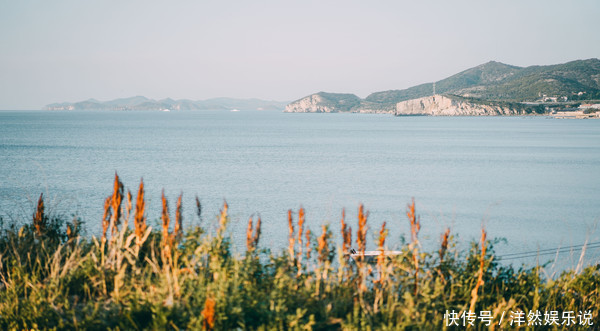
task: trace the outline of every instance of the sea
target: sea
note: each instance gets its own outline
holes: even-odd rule
[[[201,225],[211,232],[217,225],[217,215],[226,200],[230,217],[229,230],[234,250],[243,252],[248,219],[261,217],[263,226],[260,246],[278,252],[286,247],[288,232],[287,211],[291,209],[296,220],[300,207],[306,210],[306,226],[317,236],[327,224],[339,242],[340,218],[344,209],[347,221],[356,231],[358,206],[362,203],[368,211],[368,248],[375,249],[379,231],[384,221],[389,232],[386,244],[392,250],[411,238],[406,206],[414,199],[421,226],[419,241],[424,250],[436,252],[441,242],[440,235],[449,227],[460,249],[479,239],[482,227],[494,242],[494,252],[500,262],[515,264],[575,267],[580,264],[582,245],[587,244],[582,261],[584,265],[597,264],[600,258],[600,120],[573,120],[542,117],[399,117],[377,114],[324,114],[242,110],[238,112],[209,111],[0,111],[0,215],[5,225],[30,219],[39,195],[43,192],[47,212],[67,219],[79,217],[88,236],[100,235],[104,199],[111,194],[115,172],[135,198],[140,180],[145,184],[149,223],[155,227],[159,226],[161,192],[168,198],[170,210],[174,214],[176,198],[183,193],[184,226]],[[201,201],[202,213],[198,218],[195,197]]]

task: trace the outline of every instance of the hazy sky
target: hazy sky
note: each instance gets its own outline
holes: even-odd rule
[[[51,102],[78,101],[90,98],[102,100],[141,95],[157,99],[168,97],[174,98],[203,99],[222,96],[282,100],[293,100],[318,91],[354,93],[362,97],[376,91],[404,88],[440,79],[491,60],[521,66],[562,63],[573,60],[600,57],[600,0],[556,1],[398,1],[354,1],[350,0],[290,1],[100,1],[90,0],[58,1],[0,0],[0,109],[38,109]]]

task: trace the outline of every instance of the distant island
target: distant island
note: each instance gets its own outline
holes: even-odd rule
[[[271,101],[256,99],[215,98],[204,100],[195,101],[186,99],[180,100],[174,100],[169,98],[160,100],[149,99],[143,96],[136,96],[134,97],[117,99],[109,101],[100,101],[93,99],[71,103],[72,102],[55,103],[47,105],[42,109],[47,110],[112,110],[116,111],[137,110],[235,110],[239,109],[248,110],[283,110],[288,102]]]
[[[595,59],[573,61],[562,64],[542,66],[519,67],[492,61],[464,71],[437,82],[423,84],[406,89],[375,92],[363,99],[353,94],[319,92],[294,101],[286,106],[285,112],[334,112],[385,113],[399,115],[431,115],[454,116],[551,114],[570,112],[577,112],[578,117],[598,117],[600,113],[600,70],[600,59]]]

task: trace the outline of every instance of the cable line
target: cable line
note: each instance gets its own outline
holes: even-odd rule
[[[497,257],[499,259],[508,260],[549,255],[553,255],[565,253],[582,250],[585,246],[585,249],[593,249],[600,248],[600,242],[592,242],[592,243],[560,247],[545,249],[535,251],[531,251],[516,253],[511,253],[502,255]]]

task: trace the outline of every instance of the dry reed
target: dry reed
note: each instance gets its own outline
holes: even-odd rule
[[[471,292],[471,298],[469,311],[474,312],[476,302],[478,298],[478,289],[484,284],[483,277],[485,260],[486,250],[487,249],[486,244],[486,237],[487,235],[484,229],[482,228],[481,232],[480,245],[481,243],[480,262],[477,280],[475,286]]]
[[[385,259],[385,252],[384,248],[385,242],[388,232],[386,228],[386,222],[383,222],[381,229],[379,233],[378,244],[378,248],[379,254],[377,258],[377,266],[380,271]]]
[[[440,263],[441,265],[444,261],[444,258],[448,248],[449,238],[450,232],[450,228],[447,228],[445,232],[441,235],[441,239],[442,239],[440,250],[438,251],[439,255]]]
[[[128,189],[127,193],[126,208],[126,216],[125,218],[128,222],[131,213],[132,207],[132,196],[130,191]]]
[[[342,248],[343,255],[348,254],[352,241],[352,235],[351,231],[352,231],[351,227],[346,224],[345,221],[345,209],[342,210],[341,227],[341,233],[343,241]]]
[[[363,295],[366,290],[367,292],[366,280],[367,274],[371,272],[365,271],[365,262],[364,264],[366,245],[366,236],[368,228],[367,223],[368,211],[366,214],[364,211],[364,206],[360,203],[358,214],[358,223],[357,238],[356,240],[359,252],[357,261],[358,269],[358,281],[359,299],[361,306],[366,307],[366,303]]]
[[[298,249],[296,261],[296,264],[298,272],[298,276],[301,275],[302,267],[303,239],[302,236],[303,235],[305,218],[305,211],[303,207],[300,207],[298,214],[298,233],[297,235]]]
[[[110,222],[112,212],[111,211],[111,204],[112,196],[110,196],[105,199],[103,215],[102,220],[102,243],[106,243],[106,236],[107,232]]]
[[[415,271],[414,278],[414,290],[413,294],[416,296],[418,293],[418,288],[419,274],[420,266],[419,268],[418,234],[421,227],[419,218],[416,216],[415,207],[415,202],[413,197],[411,203],[407,207],[407,216],[409,220],[410,224],[411,232],[411,242],[409,246],[411,248],[412,252],[413,263]]]
[[[176,242],[180,241],[183,235],[183,228],[182,221],[183,223],[182,208],[182,193],[181,193],[178,198],[176,205],[175,219],[175,223],[173,233],[173,238]]]
[[[322,233],[317,239],[317,252],[318,268],[316,290],[315,292],[318,297],[321,292],[321,281],[328,279],[328,274],[330,267],[330,260],[329,262],[330,254],[329,246],[328,242],[331,234],[326,225],[322,225]]]
[[[220,211],[219,222],[219,226],[217,235],[218,235],[221,239],[226,229],[228,217],[228,205],[226,201],[224,201],[222,210]]]
[[[386,228],[386,222],[384,222],[379,232],[378,245],[378,252],[376,270],[377,268],[377,278],[373,280],[373,283],[378,286],[375,286],[375,296],[373,304],[373,313],[378,313],[380,305],[383,301],[383,290],[387,283],[387,273],[385,267],[386,258],[384,246],[385,246],[385,242],[388,232]]]
[[[162,191],[162,211],[161,218],[162,222],[163,246],[168,246],[169,244],[169,230],[170,220],[168,206],[168,202],[164,194],[164,188]]]
[[[311,232],[308,228],[305,234],[306,242],[306,254],[307,260],[310,260],[311,256],[311,252],[310,239]]]
[[[79,223],[78,219],[75,215],[72,221],[72,222],[67,224],[66,232],[68,241],[72,241],[78,236],[79,232]]]

